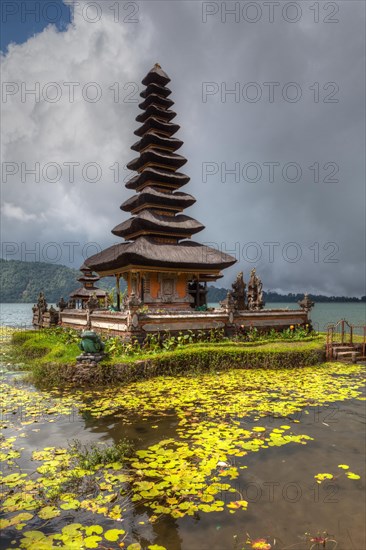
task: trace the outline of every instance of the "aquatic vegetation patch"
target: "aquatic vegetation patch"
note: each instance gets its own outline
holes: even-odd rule
[[[334,480],[338,479],[343,475],[344,475],[349,479],[354,480],[358,480],[362,478],[359,474],[349,471],[349,466],[347,465],[342,464],[337,467],[344,471],[342,472],[337,474],[337,473],[332,474],[330,473],[319,473],[313,476],[318,484],[320,484],[326,480]]]
[[[225,505],[232,514],[239,510],[246,510],[248,503],[230,482],[239,476],[239,466],[229,462],[232,457],[243,457],[247,454],[274,446],[280,446],[292,443],[305,443],[313,438],[306,435],[295,435],[287,432],[283,429],[275,429],[267,433],[266,428],[259,437],[257,433],[241,428],[239,422],[197,422],[188,429],[181,428],[178,432],[181,438],[188,440],[165,439],[147,449],[136,451],[137,458],[131,459],[131,466],[134,479],[132,483],[133,501],[141,501],[156,514],[170,514],[174,519],[199,512],[223,512]],[[235,499],[230,497],[229,493],[237,493]]]
[[[337,364],[327,364],[316,367],[305,367],[297,371],[295,377],[292,371],[272,369],[234,370],[201,375],[176,377],[170,376],[158,377],[151,380],[133,383],[122,389],[108,389],[92,394],[84,393],[85,397],[93,395],[94,399],[80,407],[84,411],[88,411],[92,416],[103,417],[111,414],[129,421],[130,412],[137,412],[147,418],[152,415],[173,412],[178,415],[180,425],[188,423],[195,417],[212,419],[253,417],[257,419],[268,416],[281,417],[292,417],[308,406],[326,406],[335,402],[353,398],[364,399],[362,393],[363,385],[362,366]]]
[[[116,444],[109,446],[102,446],[97,443],[91,443],[87,445],[83,445],[79,440],[74,440],[70,446],[73,453],[79,464],[84,468],[92,468],[101,465],[103,465],[112,463],[123,460],[132,454],[133,446],[128,440],[121,440]]]
[[[292,371],[285,369],[232,370],[201,375],[159,377],[125,386],[94,391],[90,390],[64,391],[52,390],[42,391],[4,381],[2,387],[4,400],[3,424],[10,437],[1,441],[4,470],[2,474],[4,520],[1,525],[19,537],[20,548],[46,549],[59,546],[67,548],[108,548],[130,543],[133,550],[140,548],[127,524],[128,515],[134,505],[144,510],[152,524],[166,515],[175,520],[204,513],[243,514],[251,506],[237,488],[235,480],[246,474],[252,453],[270,453],[272,448],[311,444],[313,439],[304,430],[299,430],[299,422],[308,407],[326,406],[351,399],[363,400],[362,367],[356,365],[328,364],[297,369],[295,378]],[[34,451],[26,470],[17,467],[17,460],[23,458],[22,438],[42,429],[46,422],[64,421],[70,413],[82,418],[110,418],[128,425],[137,414],[140,419],[153,419],[150,427],[156,429],[162,417],[171,416],[174,433],[170,438],[156,432],[156,443],[133,450],[124,444],[106,447],[97,443],[56,446],[50,440],[50,446]],[[360,476],[349,464],[338,464],[339,459],[334,465],[314,472],[315,479],[324,482],[340,475],[355,483]],[[57,532],[44,532],[46,526],[70,521],[70,513],[76,523],[55,528]],[[274,417],[284,420],[271,426]]]

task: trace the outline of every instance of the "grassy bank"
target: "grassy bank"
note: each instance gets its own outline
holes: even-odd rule
[[[25,369],[30,371],[33,381],[38,384],[47,385],[66,383],[81,385],[124,383],[166,374],[175,375],[207,372],[237,368],[299,368],[320,363],[324,360],[324,337],[320,335],[305,338],[301,341],[271,340],[256,342],[238,342],[227,340],[216,342],[202,342],[184,345],[168,351],[158,350],[152,351],[141,349],[129,354],[122,353],[118,348],[96,367],[76,366],[76,358],[80,353],[75,335],[66,332],[61,336],[49,330],[37,331],[15,332],[12,337],[11,358],[13,362],[22,364]]]

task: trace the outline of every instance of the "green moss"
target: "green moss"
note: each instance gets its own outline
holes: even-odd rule
[[[16,332],[12,335],[11,348],[11,352],[12,358],[16,361],[20,361],[24,363],[26,367],[32,368],[52,362],[56,362],[61,365],[66,365],[75,362],[76,357],[80,351],[76,343],[71,343],[68,344],[61,342],[57,335],[50,334],[46,331],[28,331],[26,332]]]
[[[153,352],[143,350],[133,355],[114,354],[109,356],[96,367],[85,371],[80,379],[80,369],[75,368],[77,357],[80,351],[75,341],[67,342],[57,333],[53,331],[41,330],[13,334],[12,342],[13,358],[21,360],[32,373],[32,380],[36,383],[44,385],[46,380],[49,385],[70,382],[77,385],[84,384],[88,385],[121,383],[168,374],[176,376],[182,374],[207,372],[237,368],[253,369],[260,368],[298,368],[321,363],[324,359],[324,336],[305,338],[304,341],[279,340],[258,342],[238,342],[226,340],[216,343],[198,343],[185,345],[170,351]]]

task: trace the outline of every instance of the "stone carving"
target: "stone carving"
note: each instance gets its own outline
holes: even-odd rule
[[[93,331],[86,330],[81,333],[81,342],[79,343],[79,347],[83,352],[90,353],[99,353],[103,351],[105,346],[101,339],[99,335],[98,335]]]
[[[33,309],[32,307],[33,315],[33,325],[35,326],[42,327],[43,323],[43,317],[46,312],[47,312],[48,306],[44,295],[43,292],[40,292],[38,297],[37,304],[34,304]]]
[[[243,278],[243,272],[241,272],[237,275],[236,279],[232,285],[231,295],[234,302],[234,306],[236,310],[243,310],[247,309],[246,302],[245,304],[246,299],[246,295],[245,288],[246,290],[246,285]]]
[[[57,325],[59,321],[59,312],[55,310],[52,305],[48,310],[48,305],[43,292],[40,292],[38,298],[37,303],[32,307],[33,317],[33,326],[39,328],[48,327],[52,325]]]
[[[229,312],[234,312],[235,308],[235,302],[233,296],[233,292],[228,290],[226,298],[222,301],[220,303],[221,307],[227,311],[225,312],[231,313]]]
[[[248,284],[248,310],[259,310],[263,309],[264,305],[263,294],[263,287],[261,279],[257,275],[254,267],[251,272],[250,278]]]
[[[59,320],[59,313],[52,305],[49,309],[49,321],[50,325],[54,325],[58,324]]]
[[[78,344],[83,353],[77,357],[78,364],[84,364],[86,363],[92,366],[96,365],[99,361],[103,359],[105,355],[104,350],[105,345],[102,341],[99,335],[97,335],[94,331],[86,330],[81,333],[81,340],[79,344]]]
[[[44,295],[42,291],[41,293],[40,291],[37,303],[38,309],[42,314],[46,312],[48,308],[48,304],[47,303]]]
[[[68,303],[65,301],[63,297],[61,297],[58,303],[57,304],[57,305],[59,308],[61,312],[68,307]]]
[[[134,292],[130,292],[132,293],[128,296],[126,296],[125,303],[125,307],[129,309],[132,309],[137,308],[141,306],[142,302]]]
[[[307,313],[314,307],[315,303],[310,299],[307,293],[306,294],[305,292],[304,297],[301,301],[298,301],[298,304],[300,307],[302,309]]]
[[[90,296],[90,297],[86,303],[86,309],[88,309],[90,313],[99,308],[99,302],[97,298],[95,293],[94,292],[92,296]]]

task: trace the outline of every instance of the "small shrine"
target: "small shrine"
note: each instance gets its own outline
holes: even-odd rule
[[[94,274],[92,270],[84,264],[79,270],[83,273],[78,279],[82,286],[70,294],[70,298],[68,303],[64,302],[62,297],[58,305],[59,305],[60,309],[65,309],[65,307],[72,309],[83,309],[87,308],[90,301],[92,302],[94,308],[98,306],[105,307],[108,305],[108,296],[107,292],[96,287],[95,285],[100,279],[99,275]]]
[[[182,212],[196,202],[195,197],[179,190],[189,182],[190,178],[179,170],[188,161],[176,152],[184,143],[175,136],[181,126],[172,121],[177,115],[171,108],[175,103],[170,99],[171,91],[167,86],[170,79],[157,63],[142,81],[145,88],[140,95],[144,99],[138,106],[143,112],[135,119],[141,126],[134,132],[140,139],[130,148],[140,154],[126,166],[138,173],[125,184],[127,189],[136,192],[119,207],[132,216],[116,226],[111,232],[118,237],[123,238],[124,242],[114,245],[87,259],[85,265],[102,276],[116,276],[117,296],[119,300],[119,283],[121,276],[127,283],[126,302],[133,296],[134,301],[138,300],[150,309],[165,308],[180,310],[206,307],[207,282],[213,282],[222,276],[221,271],[237,262],[234,257],[193,241],[192,237],[204,229],[204,225]],[[117,303],[118,310],[122,304]]]

